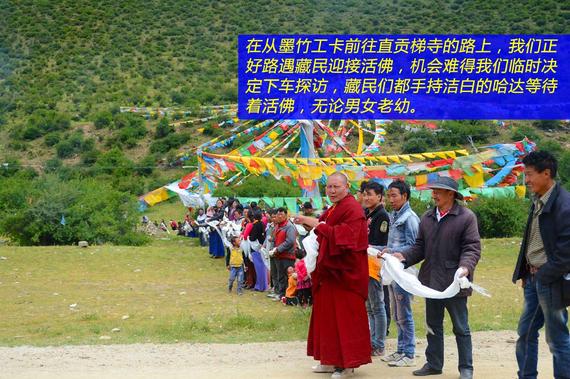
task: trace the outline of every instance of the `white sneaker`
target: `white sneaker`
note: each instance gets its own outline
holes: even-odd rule
[[[352,368],[348,368],[344,369],[335,369],[332,375],[331,376],[332,379],[337,379],[344,378],[350,376],[352,376],[354,373],[354,369]]]
[[[393,361],[388,363],[389,366],[394,367],[414,367],[416,364],[414,358],[410,358],[404,355],[399,360]]]
[[[318,364],[317,365],[312,367],[312,371],[315,373],[332,373],[335,371],[334,366],[330,365],[326,365]]]
[[[391,354],[386,356],[380,357],[381,361],[387,362],[391,362],[399,360],[399,359],[404,355],[397,352],[395,352]]]

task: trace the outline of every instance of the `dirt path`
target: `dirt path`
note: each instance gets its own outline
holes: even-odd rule
[[[39,348],[31,347],[0,348],[0,378],[66,379],[71,378],[115,378],[119,379],[142,378],[256,378],[312,378],[319,379],[330,378],[325,374],[313,374],[309,371],[313,361],[304,354],[305,342],[273,342],[248,344],[186,344],[164,345],[146,344],[91,346],[70,346]],[[515,343],[516,334],[512,332],[477,332],[473,337],[475,368],[475,378],[516,378]],[[411,377],[412,368],[391,368],[376,358],[373,363],[357,370],[354,378],[398,378]],[[454,338],[448,336],[445,343],[447,350],[444,374],[436,378],[457,378],[457,358]],[[552,377],[552,359],[542,336],[539,360],[539,377],[544,378]],[[418,366],[424,363],[425,340],[418,340]],[[388,339],[388,351],[393,351],[395,339]]]

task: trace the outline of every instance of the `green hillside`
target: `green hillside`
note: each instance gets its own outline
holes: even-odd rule
[[[371,2],[362,0],[318,1],[208,1],[204,0],[128,1],[119,2],[70,0],[54,1],[14,1],[0,3],[0,108],[8,119],[14,115],[24,117],[39,109],[55,109],[77,120],[89,121],[96,111],[119,105],[145,105],[162,106],[236,102],[237,36],[241,33],[543,33],[567,33],[570,29],[570,5],[554,1],[519,1],[509,0],[449,1],[399,0]]]

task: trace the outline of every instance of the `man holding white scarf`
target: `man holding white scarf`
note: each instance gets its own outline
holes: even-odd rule
[[[421,219],[419,233],[415,243],[407,252],[396,252],[392,255],[404,262],[407,267],[424,260],[417,277],[423,285],[442,292],[453,282],[456,275],[460,277],[467,276],[472,283],[475,268],[480,258],[481,248],[476,216],[472,211],[456,202],[464,197],[458,192],[458,184],[450,177],[439,177],[436,181],[428,186],[433,190],[432,197],[436,206],[425,213]],[[461,289],[455,297],[446,299],[426,299],[426,320],[428,331],[427,335],[426,364],[420,369],[413,372],[415,376],[437,375],[442,373],[444,358],[443,321],[445,308],[451,316],[458,349],[460,379],[471,379],[473,375],[472,346],[471,335],[468,323],[467,297],[471,295],[472,288]]]

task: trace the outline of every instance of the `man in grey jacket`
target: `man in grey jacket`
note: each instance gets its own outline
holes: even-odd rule
[[[433,190],[432,197],[436,206],[425,213],[421,219],[419,233],[415,243],[407,252],[393,254],[405,263],[406,268],[424,260],[417,277],[422,284],[438,291],[443,291],[453,282],[456,275],[460,277],[466,276],[472,281],[475,268],[480,258],[481,248],[476,216],[473,212],[456,201],[463,198],[459,192],[457,183],[449,177],[441,177],[428,186]],[[446,299],[426,299],[427,346],[425,355],[427,362],[422,368],[413,372],[415,376],[437,375],[442,373],[444,354],[443,321],[445,308],[449,312],[457,342],[460,374],[460,379],[469,379],[473,378],[472,343],[468,320],[467,297],[473,291],[469,288],[461,290],[455,297]]]

